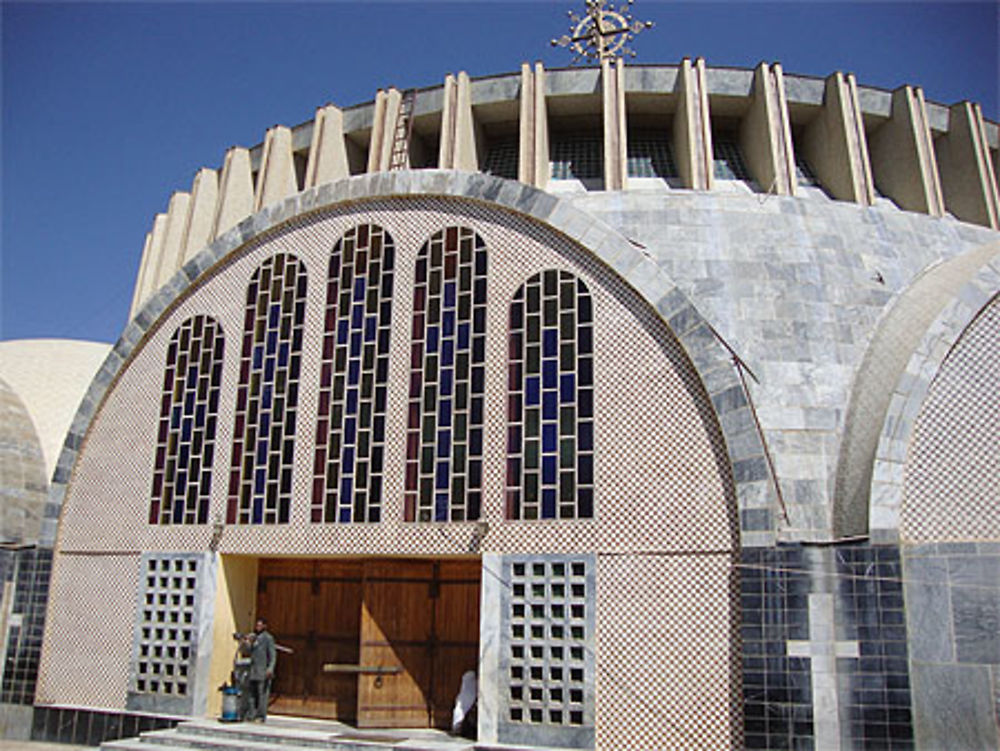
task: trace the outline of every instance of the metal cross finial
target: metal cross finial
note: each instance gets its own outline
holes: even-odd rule
[[[633,19],[630,11],[633,0],[629,0],[617,7],[605,7],[605,0],[585,0],[587,14],[580,16],[572,11],[567,12],[571,22],[571,34],[550,41],[553,46],[570,47],[575,54],[572,64],[593,60],[599,62],[621,56],[629,56],[634,58],[636,53],[626,44],[644,29],[653,28],[653,21],[642,22]]]

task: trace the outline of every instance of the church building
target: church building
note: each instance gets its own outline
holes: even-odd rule
[[[887,92],[835,71],[824,79],[787,73],[775,62],[747,69],[713,67],[701,59],[640,67],[606,55],[596,66],[549,70],[538,64],[475,80],[461,71],[426,89],[387,88],[354,107],[321,106],[307,123],[272,127],[253,148],[235,147],[170,198],[145,239],[128,325],[101,365],[69,427],[52,474],[30,575],[6,581],[2,704],[25,706],[33,738],[96,743],[159,728],[161,740],[219,716],[237,642],[263,616],[281,647],[267,732],[289,716],[335,721],[377,740],[394,729],[448,729],[463,673],[477,675],[477,749],[996,749],[1000,743],[1000,207],[997,179],[1000,132],[975,103],[936,104],[911,85]]]

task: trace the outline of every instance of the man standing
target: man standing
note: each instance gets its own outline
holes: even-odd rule
[[[267,620],[259,617],[254,628],[254,636],[250,651],[250,663],[248,681],[248,695],[247,720],[253,722],[265,722],[266,718],[271,681],[273,677],[276,661],[276,651],[274,639],[267,629]]]

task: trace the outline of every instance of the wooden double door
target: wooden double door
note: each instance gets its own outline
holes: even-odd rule
[[[279,653],[271,712],[334,719],[368,727],[448,727],[463,672],[478,668],[480,564],[478,560],[373,559],[347,560],[262,559],[259,564],[257,613],[267,618],[276,641],[294,652]]]

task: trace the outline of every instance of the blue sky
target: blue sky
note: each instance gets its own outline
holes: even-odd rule
[[[440,84],[446,73],[465,70],[474,76],[515,71],[522,61],[541,60],[548,68],[568,65],[570,54],[547,44],[568,29],[566,10],[582,10],[583,0],[519,2],[356,2],[76,3],[2,2],[2,225],[0,243],[0,339],[59,337],[113,342],[124,327],[145,234],[174,191],[188,189],[199,166],[218,167],[229,145],[256,145],[270,125],[303,123],[325,101],[347,106],[372,99],[377,88]],[[683,57],[705,56],[708,65],[751,67],[763,60],[781,62],[787,72],[823,76],[837,70],[854,72],[862,84],[891,89],[906,83],[921,85],[928,99],[949,104],[966,98],[982,103],[987,118],[998,119],[998,4],[994,2],[664,2],[636,0],[634,16],[657,23],[636,40],[637,62],[674,64]]]

